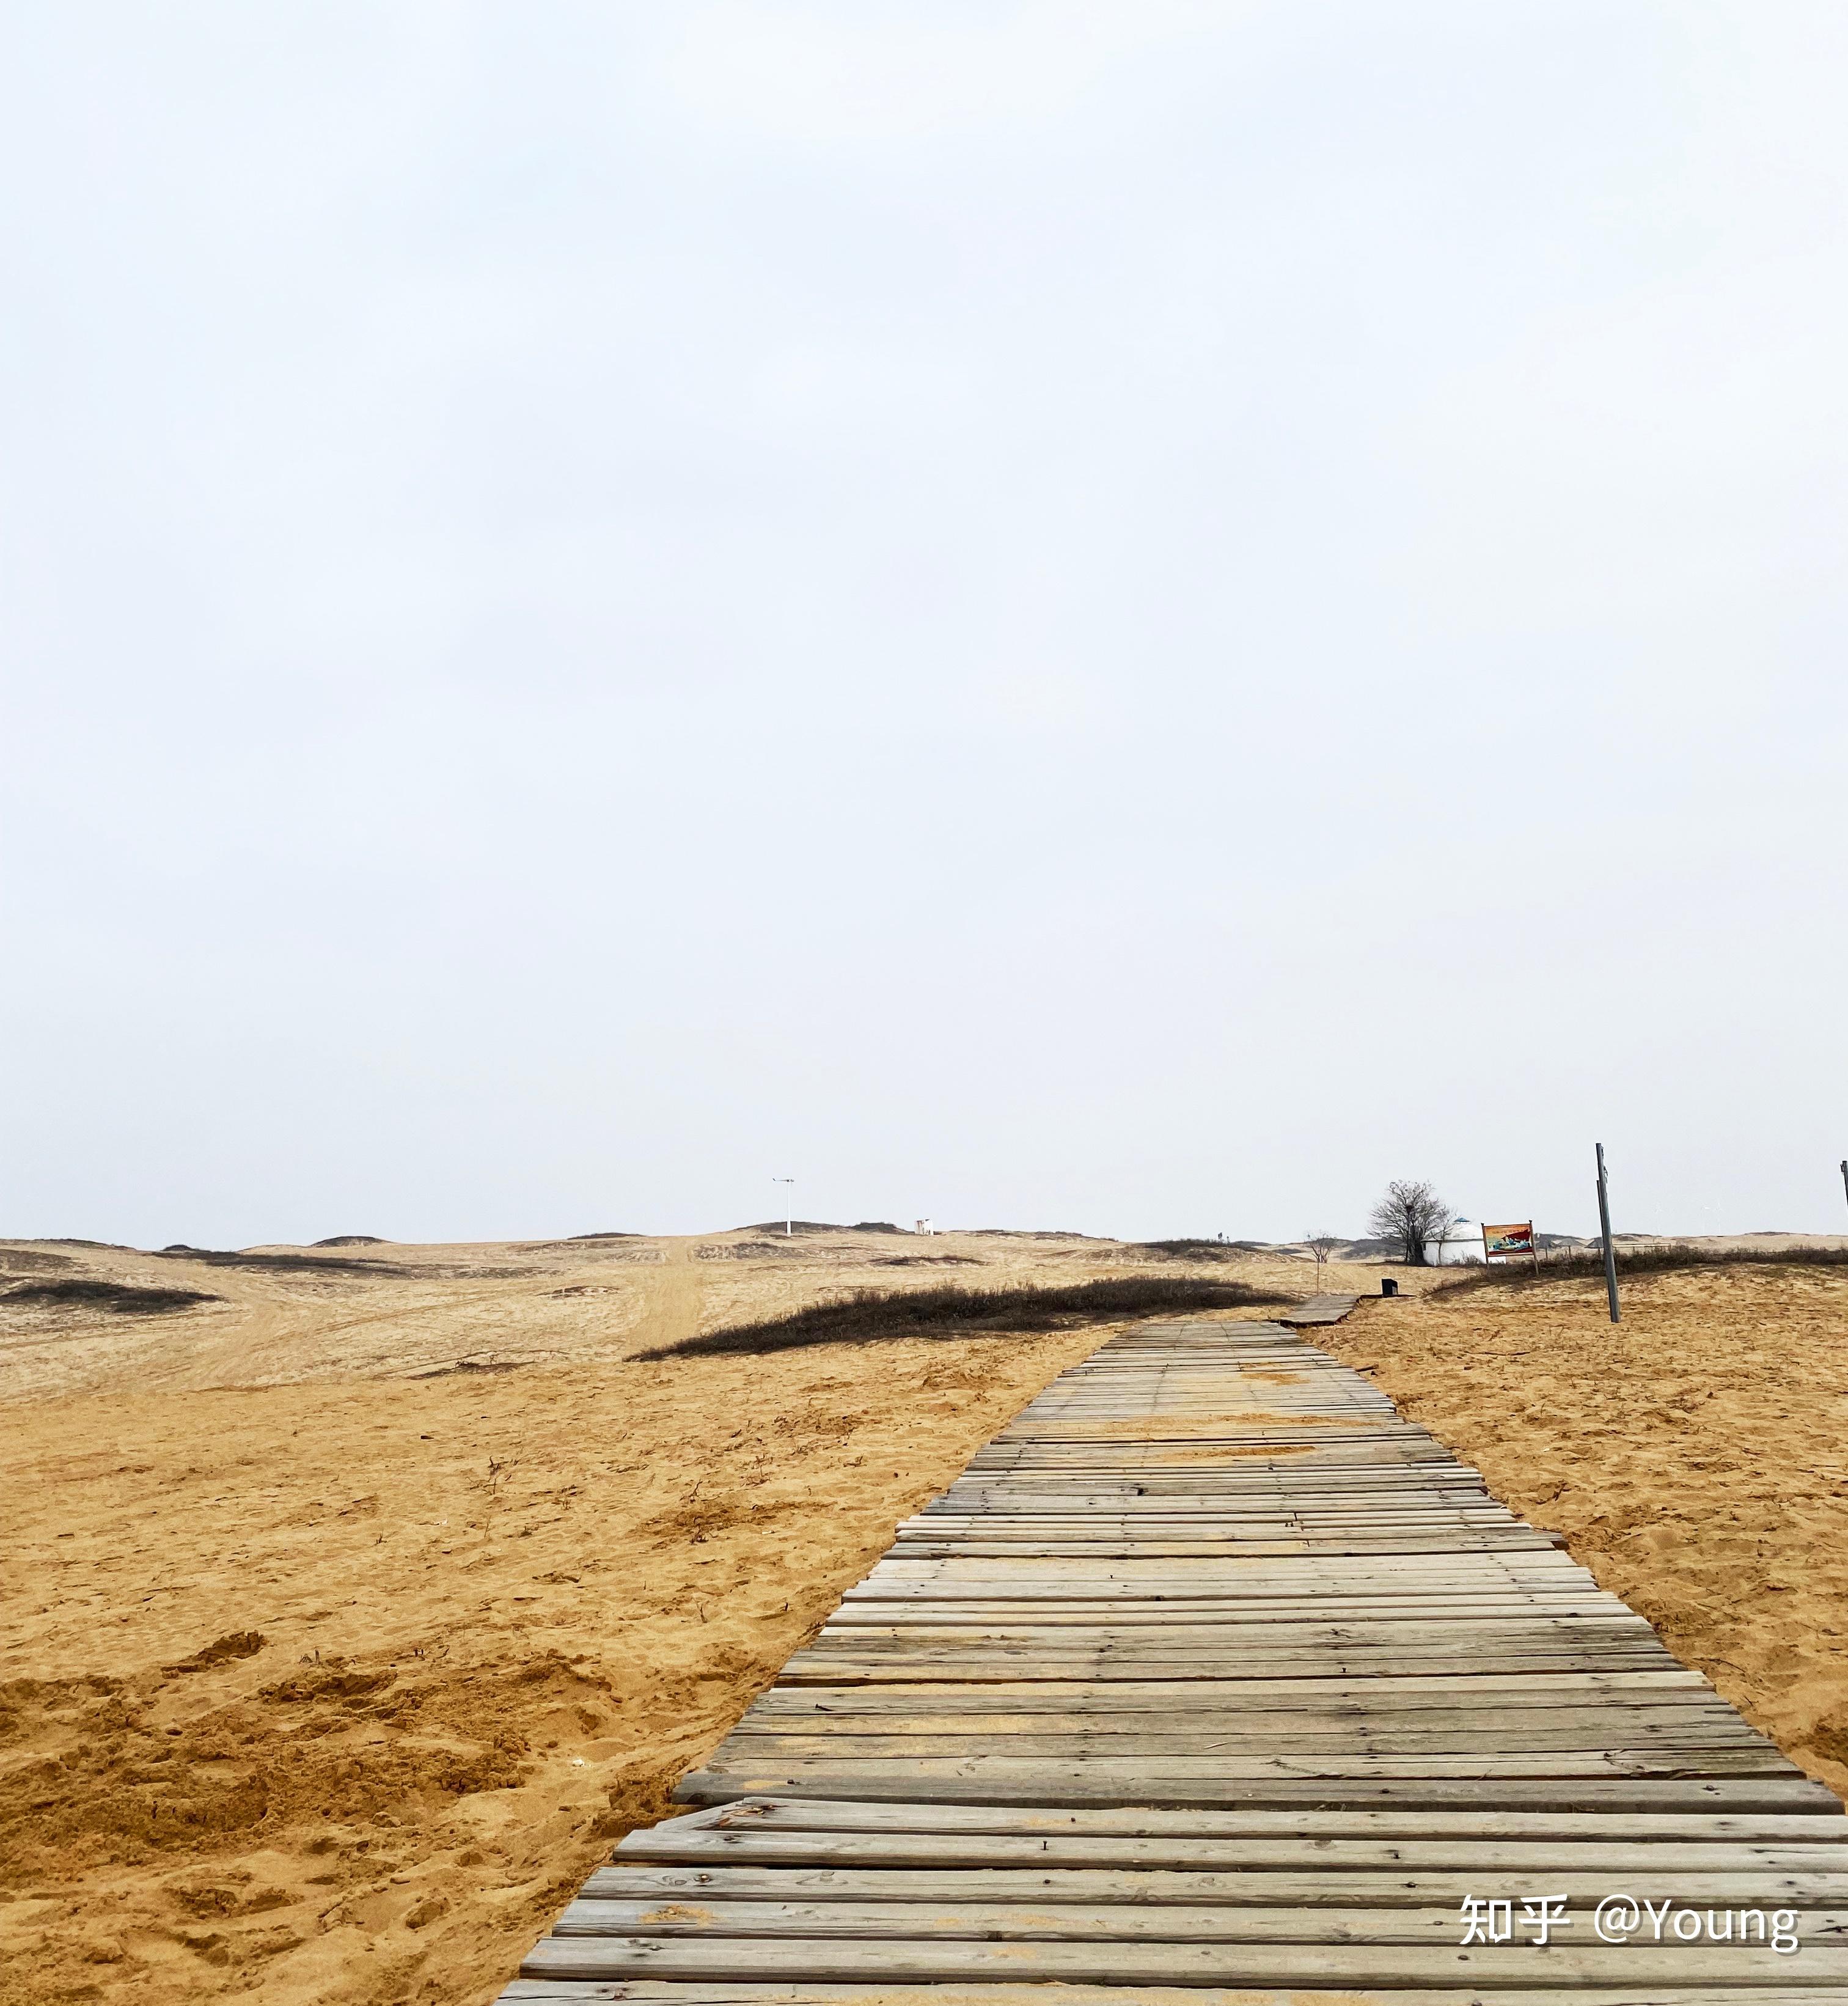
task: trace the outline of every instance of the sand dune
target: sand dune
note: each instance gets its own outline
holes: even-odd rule
[[[913,1508],[1100,1331],[821,1347],[769,1357],[635,1360],[642,1346],[857,1286],[1085,1278],[1143,1270],[1145,1251],[1068,1237],[768,1234],[752,1230],[698,1239],[418,1248],[257,1250],[237,1262],[44,1244],[0,1251],[9,1272],[198,1290],[220,1299],[164,1316],[0,1301],[0,1441],[11,1476],[0,1663],[0,1998],[176,2005],[252,1990],[277,2002],[487,2001],[614,1835],[649,1817]],[[1584,1284],[1370,1303],[1328,1339],[1481,1466],[1505,1497],[1550,1526],[1814,1772],[1848,1785],[1848,1469],[1839,1445],[1848,1400],[1848,1280],[1840,1270],[1776,1269],[1659,1276],[1633,1288],[1619,1333]],[[1306,1293],[1316,1278],[1306,1264],[1260,1255],[1199,1269]],[[1329,1270],[1327,1284],[1377,1290],[1378,1269]],[[894,1255],[955,1255],[970,1266],[887,1265]]]

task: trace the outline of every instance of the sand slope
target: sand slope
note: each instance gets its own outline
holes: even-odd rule
[[[12,1476],[0,1592],[0,1999],[188,2002],[258,1988],[266,2001],[486,2001],[615,1834],[660,1812],[674,1779],[716,1744],[751,1697],[889,1542],[896,1521],[942,1487],[1010,1414],[1104,1334],[892,1343],[746,1358],[630,1362],[640,1346],[852,1285],[1126,1271],[1141,1257],[1097,1243],[814,1236],[779,1245],[749,1233],[691,1241],[337,1251],[375,1268],[227,1266],[73,1248],[12,1250],[15,1273],[92,1276],[208,1290],[224,1300],[164,1318],[49,1308],[0,1310],[0,1452]]]
[[[336,1251],[365,1267],[228,1266],[69,1247],[0,1249],[14,1274],[101,1276],[207,1290],[222,1299],[168,1318],[0,1306],[0,1451],[12,1475],[0,1569],[0,1999],[182,2004],[238,1993],[282,2003],[485,2002],[617,1833],[660,1812],[673,1779],[717,1743],[752,1695],[921,1502],[1044,1383],[1106,1333],[829,1346],[766,1358],[634,1362],[642,1344],[851,1286],[1133,1272],[1152,1256],[1095,1241],[822,1235],[785,1244],[752,1232],[683,1241]],[[1550,1526],[1813,1772],[1848,1786],[1848,1279],[1839,1269],[1671,1275],[1635,1286],[1619,1333],[1582,1285],[1370,1303],[1325,1339],[1484,1469],[1504,1497]],[[1316,1278],[1303,1264],[1258,1258],[1209,1269],[1307,1293]],[[1377,1289],[1378,1270],[1329,1271],[1327,1286]]]

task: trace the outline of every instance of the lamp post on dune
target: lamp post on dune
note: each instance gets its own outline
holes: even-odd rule
[[[795,1180],[792,1177],[772,1177],[771,1181],[780,1184],[786,1187],[786,1237],[793,1237],[793,1188]]]

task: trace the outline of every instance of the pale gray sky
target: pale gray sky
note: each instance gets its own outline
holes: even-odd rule
[[[1848,9],[1798,4],[1135,4],[41,5],[0,8],[5,1069],[0,1232],[227,1244],[364,1230],[404,1239],[707,1227],[769,1215],[787,1171],[806,1216],[1271,1237],[1355,1228],[1388,1177],[1430,1177],[1466,1212],[1588,1228],[1593,1141],[1610,1146],[1620,1226],[1841,1230],[1844,1101]]]

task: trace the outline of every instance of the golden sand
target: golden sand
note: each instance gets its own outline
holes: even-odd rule
[[[225,1299],[170,1318],[7,1308],[0,1326],[0,1454],[9,1473],[0,1676],[0,1999],[172,2006],[251,1993],[283,2005],[488,2001],[616,1835],[650,1818],[913,1510],[1048,1380],[1108,1333],[829,1346],[767,1357],[635,1361],[642,1346],[854,1286],[1082,1279],[1146,1266],[1138,1251],[1078,1240],[745,1234],[688,1241],[342,1251],[385,1271],[232,1269],[92,1249],[15,1249],[12,1269],[199,1287]],[[1482,1467],[1501,1496],[1549,1526],[1814,1773],[1848,1786],[1847,1280],[1840,1272],[1775,1270],[1664,1277],[1635,1287],[1618,1333],[1583,1287],[1367,1303],[1347,1325],[1318,1335]],[[1308,1264],[1260,1259],[1209,1271],[1309,1292]],[[1322,1285],[1378,1289],[1378,1271],[1329,1269]],[[893,1265],[922,1251],[979,1265]]]
[[[1318,1340],[1348,1363],[1364,1367],[1406,1415],[1429,1427],[1483,1473],[1496,1494],[1536,1525],[1564,1533],[1573,1556],[1656,1626],[1667,1643],[1811,1773],[1848,1793],[1848,1269],[1761,1267],[1684,1271],[1625,1281],[1620,1325],[1610,1325],[1601,1282],[1368,1300]]]

